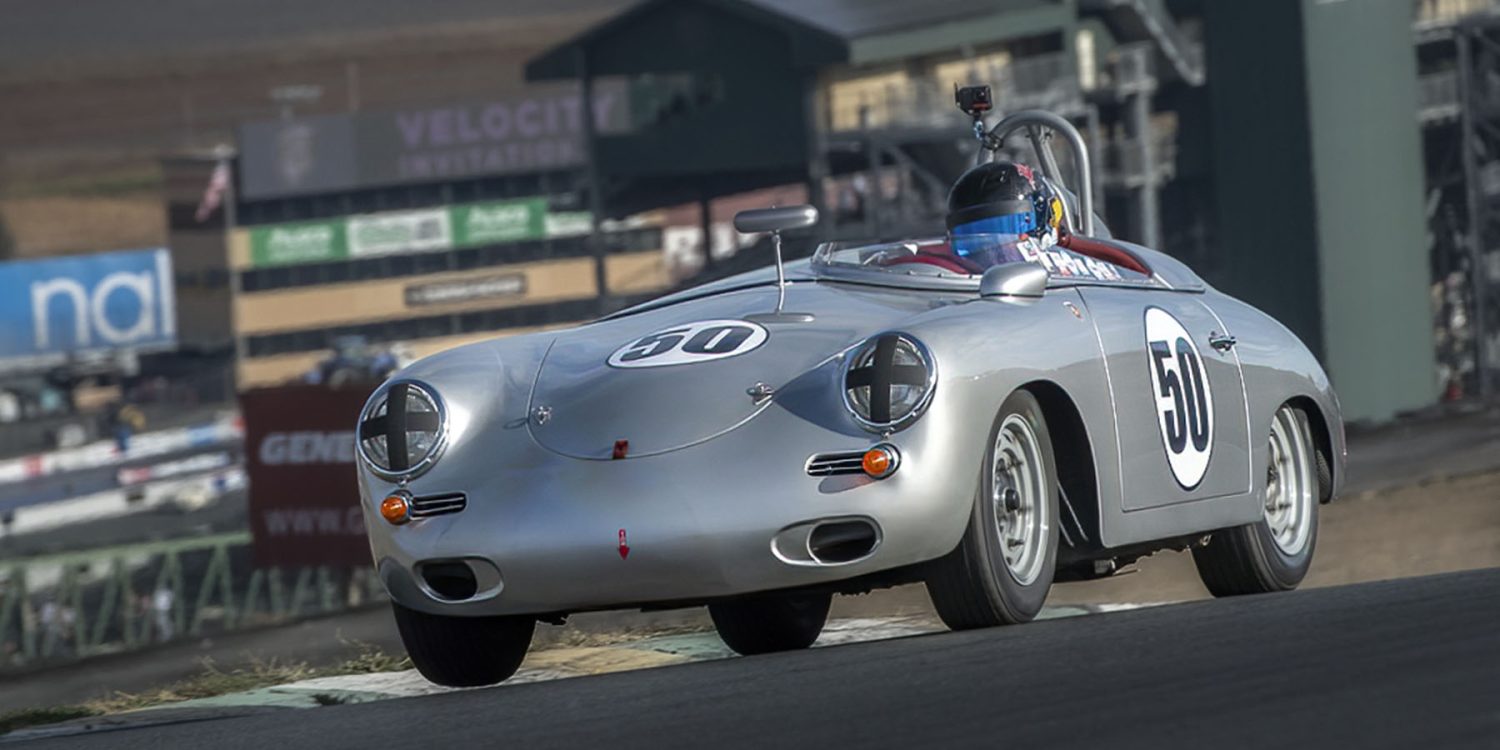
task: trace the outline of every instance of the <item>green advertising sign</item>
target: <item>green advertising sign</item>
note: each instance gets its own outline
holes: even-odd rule
[[[454,239],[455,244],[460,247],[467,247],[505,242],[537,239],[544,236],[547,208],[545,198],[530,198],[521,200],[460,205],[451,208]]]
[[[344,220],[304,222],[252,228],[250,232],[251,254],[253,266],[260,267],[331,261],[348,258],[346,224]]]
[[[250,228],[252,266],[263,267],[319,262],[393,254],[446,251],[458,248],[585,234],[591,230],[591,215],[587,212],[548,213],[545,198],[477,203],[420,210],[360,215],[327,220]]]

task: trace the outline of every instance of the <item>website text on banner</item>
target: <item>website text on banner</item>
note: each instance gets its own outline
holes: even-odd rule
[[[354,426],[370,390],[361,388],[332,389],[321,386],[296,385],[250,391],[240,395],[245,427],[249,501],[254,559],[257,567],[325,565],[339,567],[369,565],[370,555],[361,514],[356,483]]]

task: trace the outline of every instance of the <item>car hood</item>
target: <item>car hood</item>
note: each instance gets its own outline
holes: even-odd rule
[[[637,458],[683,448],[735,429],[775,403],[776,397],[754,399],[748,391],[761,385],[775,390],[874,333],[898,326],[906,319],[941,305],[967,300],[972,296],[883,290],[836,284],[803,282],[787,286],[785,311],[813,314],[811,322],[779,322],[756,316],[776,310],[777,292],[774,285],[727,292],[604,320],[562,333],[553,342],[538,371],[529,407],[531,435],[546,449],[577,458],[612,459],[619,441],[626,441],[624,458]],[[738,352],[722,356],[714,351],[726,352],[738,340]],[[660,345],[647,338],[663,333]],[[696,345],[689,345],[690,337],[702,333]],[[840,394],[829,393],[830,403],[837,403]],[[748,317],[753,325],[737,328]]]

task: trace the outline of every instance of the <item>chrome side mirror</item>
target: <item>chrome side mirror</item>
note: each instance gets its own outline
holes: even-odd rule
[[[1028,262],[1011,262],[989,268],[983,275],[980,282],[980,298],[1040,298],[1044,295],[1049,277],[1048,271],[1039,264]]]
[[[734,218],[734,225],[737,231],[748,234],[770,232],[776,232],[807,227],[816,224],[819,217],[817,209],[810,205],[793,206],[746,210],[737,213]]]
[[[744,234],[771,232],[776,264],[778,297],[776,312],[746,317],[761,322],[809,322],[814,319],[811,313],[789,313],[784,311],[786,282],[780,233],[785,230],[809,227],[817,223],[819,215],[816,207],[809,205],[746,210],[736,213],[734,220],[735,229]]]

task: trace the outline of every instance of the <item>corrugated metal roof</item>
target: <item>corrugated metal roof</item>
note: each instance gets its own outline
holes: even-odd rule
[[[747,4],[759,6],[848,39],[988,16],[1037,6],[1060,5],[1062,0],[741,0]]]
[[[849,62],[851,45],[868,39],[880,49],[857,56],[864,61],[884,58],[884,41],[903,32],[938,30],[948,24],[988,21],[976,27],[981,39],[967,39],[949,29],[924,40],[908,40],[888,50],[894,56],[925,54],[933,44],[950,49],[962,44],[993,40],[1014,29],[997,28],[994,19],[1014,13],[1018,16],[1038,16],[1025,11],[1050,11],[1042,16],[1073,12],[1070,0],[695,0],[742,16],[752,22],[777,24],[797,38],[795,63],[815,67],[835,61]],[[577,77],[577,62],[570,50],[591,45],[595,39],[613,34],[630,19],[675,3],[694,0],[641,0],[628,9],[528,62],[525,78],[532,81]],[[606,75],[619,72],[595,72]]]

